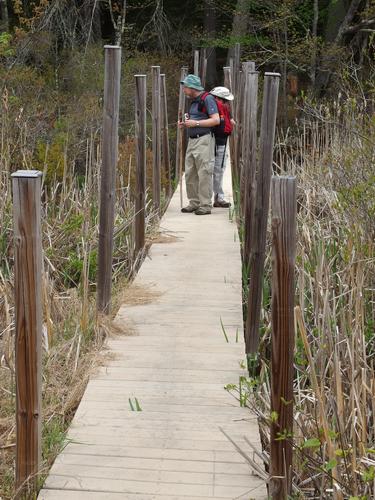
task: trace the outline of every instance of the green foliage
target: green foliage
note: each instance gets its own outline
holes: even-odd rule
[[[302,445],[302,448],[316,448],[321,446],[321,443],[319,439],[317,438],[311,438],[306,440],[305,440]]]
[[[6,57],[10,57],[14,55],[14,50],[12,46],[11,47],[12,36],[10,33],[6,32],[2,32],[1,34],[0,32],[0,58]]]
[[[80,283],[83,271],[83,266],[84,262],[82,257],[75,251],[71,251],[71,252],[67,257],[63,266],[61,269],[61,271],[64,277],[64,284],[69,287],[70,286],[76,286]],[[89,278],[93,283],[96,279],[97,267],[97,251],[95,250],[89,253]]]
[[[62,449],[65,441],[66,433],[66,427],[61,419],[59,415],[52,418],[43,425],[42,446],[43,444],[42,455],[44,460],[52,455],[57,455]]]

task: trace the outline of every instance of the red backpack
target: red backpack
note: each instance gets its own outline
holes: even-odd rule
[[[230,112],[229,106],[219,98],[213,96],[216,102],[220,119],[220,124],[212,128],[215,135],[222,136],[229,136],[233,129]],[[204,92],[200,97],[200,102],[198,106],[198,109],[200,112],[207,113],[205,102],[206,97],[209,95],[209,92]]]

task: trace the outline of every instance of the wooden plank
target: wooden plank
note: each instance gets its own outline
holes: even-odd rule
[[[225,212],[218,211],[205,221],[194,216],[180,217],[179,195],[176,191],[161,222],[163,229],[179,236],[178,241],[167,244],[155,243],[149,251],[150,258],[143,263],[132,286],[148,289],[150,276],[154,291],[161,294],[151,303],[131,306],[124,304],[116,318],[116,324],[123,327],[129,320],[135,329],[135,336],[117,336],[110,345],[114,353],[89,383],[67,437],[69,443],[53,466],[45,487],[58,498],[59,493],[71,494],[71,488],[84,492],[90,490],[96,499],[98,489],[110,493],[121,491],[124,498],[151,493],[167,499],[168,492],[191,499],[200,492],[187,486],[208,483],[207,477],[192,475],[204,472],[203,467],[214,475],[210,483],[211,489],[202,491],[203,498],[266,498],[265,484],[246,469],[245,461],[218,427],[233,436],[242,448],[252,453],[243,438],[244,434],[260,450],[256,417],[238,403],[224,388],[227,383],[238,384],[239,377],[246,374],[239,364],[244,358],[244,346],[236,343],[236,330],[242,330],[241,288],[241,267],[238,238],[232,237],[235,230]],[[133,470],[146,468],[146,460],[149,464],[148,469],[161,472],[157,477],[151,472],[147,481],[142,481],[142,472]],[[223,181],[224,190],[230,196],[230,170],[226,169]],[[180,272],[182,263],[188,261],[188,270],[182,291]],[[128,398],[135,404],[136,396],[142,411],[132,411]],[[89,477],[89,468],[94,467],[97,479]],[[66,456],[71,463],[69,468],[61,467]],[[118,483],[118,467],[125,468]],[[222,321],[228,337],[226,342],[221,326]],[[225,265],[230,269],[230,283],[226,278],[229,269],[222,270]],[[108,468],[101,475],[98,465]],[[194,353],[185,349],[186,345],[193,346]],[[163,471],[182,473],[171,476]],[[138,346],[144,354],[129,347]],[[150,349],[143,350],[142,344],[150,345]],[[218,253],[217,238],[222,242]],[[130,478],[133,473],[137,476],[137,481]],[[146,492],[138,491],[141,484]],[[218,300],[221,307],[213,307]],[[160,349],[151,349],[156,344]]]
[[[136,186],[135,209],[135,252],[137,253],[144,247],[145,241],[145,203],[146,181],[146,101],[147,95],[146,82],[147,78],[146,75],[135,75],[135,135],[136,157]]]
[[[246,349],[247,354],[254,354],[258,352],[259,336],[259,330],[262,295],[263,271],[264,266],[266,243],[267,225],[269,206],[270,187],[272,171],[274,137],[275,133],[278,95],[280,75],[276,73],[265,73],[261,124],[259,169],[256,178],[256,195],[253,231],[250,235],[251,246],[250,257],[250,279],[248,299],[248,306],[245,335]]]
[[[113,228],[114,224],[115,200],[116,171],[118,159],[118,132],[121,62],[121,46],[107,46],[105,48],[105,71],[103,117],[103,137],[101,178],[100,199],[98,261],[97,290],[97,309],[99,313],[109,314],[110,310],[112,279]]]
[[[41,463],[41,425],[42,421],[41,408],[42,362],[41,342],[42,338],[42,307],[41,302],[42,280],[41,206],[41,172],[33,171],[20,171],[12,174],[13,182],[14,253],[15,332],[15,368],[16,390],[16,488],[19,489],[17,498],[21,498],[25,494],[29,497],[36,486],[37,476]]]
[[[160,66],[151,66],[152,78],[152,142],[153,164],[153,204],[159,216],[160,215],[161,205],[160,206],[161,198],[161,119],[160,82]]]
[[[270,470],[271,474],[270,493],[273,499],[282,500],[291,495],[292,450],[293,416],[294,330],[294,306],[295,286],[294,281],[296,246],[296,181],[294,177],[273,177],[271,197],[272,203],[272,231],[273,253],[272,288],[272,335],[271,339],[272,351],[271,374],[271,410],[278,417],[271,423],[270,454]],[[284,439],[279,438],[284,435]]]
[[[160,74],[160,85],[161,107],[161,124],[162,146],[162,158],[163,168],[166,179],[167,184],[167,188],[166,193],[168,199],[172,193],[172,183],[170,161],[169,135],[168,114],[168,100],[167,95],[165,74]]]

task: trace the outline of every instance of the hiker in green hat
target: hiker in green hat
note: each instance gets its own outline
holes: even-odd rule
[[[194,213],[197,215],[205,215],[211,213],[212,204],[213,182],[213,174],[215,159],[215,139],[211,129],[220,123],[220,119],[216,102],[214,97],[210,94],[204,91],[199,76],[188,74],[184,80],[180,82],[183,86],[183,91],[186,97],[191,100],[191,103],[188,116],[184,121],[179,121],[178,126],[181,128],[187,128],[189,139],[185,159],[185,176],[187,195],[189,200],[189,204],[180,210],[184,213]]]

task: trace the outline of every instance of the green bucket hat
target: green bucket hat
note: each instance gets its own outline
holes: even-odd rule
[[[200,78],[197,76],[192,74],[188,74],[185,78],[184,80],[180,81],[181,84],[187,87],[200,91],[204,90],[204,88],[202,87]]]

